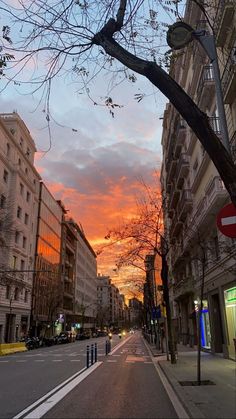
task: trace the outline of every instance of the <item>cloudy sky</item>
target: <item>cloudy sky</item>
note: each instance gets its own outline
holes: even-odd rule
[[[75,77],[69,84],[62,78],[55,81],[52,87],[50,107],[51,118],[49,134],[43,103],[40,103],[40,94],[25,94],[31,90],[26,87],[10,85],[1,92],[0,112],[8,112],[17,111],[28,127],[35,142],[38,152],[35,160],[35,164],[44,181],[56,199],[61,199],[69,211],[69,215],[82,225],[88,240],[95,249],[104,242],[104,237],[109,229],[114,226],[123,218],[130,217],[135,211],[135,202],[139,189],[139,180],[140,176],[148,183],[152,182],[154,170],[159,169],[161,164],[161,144],[162,118],[166,102],[165,98],[159,93],[143,78],[138,78],[137,83],[127,82],[119,85],[111,94],[114,101],[123,107],[116,108],[114,119],[105,106],[94,105],[88,96],[78,94]],[[115,251],[101,253],[98,259],[98,271],[104,274],[114,275],[115,259]],[[90,89],[90,96],[97,98],[104,98],[107,94],[108,76],[99,76],[94,80]],[[143,92],[148,96],[139,103],[134,99],[134,95]]]

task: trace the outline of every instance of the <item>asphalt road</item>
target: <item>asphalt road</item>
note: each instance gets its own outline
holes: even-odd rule
[[[137,333],[119,341],[119,336],[114,336],[112,343],[113,349],[109,355],[105,357],[105,338],[93,339],[86,341],[40,349],[6,357],[0,359],[0,418],[13,418],[38,419],[42,417],[47,418],[65,419],[80,418],[163,418],[177,418],[178,416],[160,378],[153,361],[141,335],[138,331]],[[96,341],[98,345],[98,362],[88,369],[84,369],[86,362],[86,345]],[[63,383],[60,388],[55,389],[58,385]]]
[[[86,366],[86,345],[97,342],[98,348],[98,360],[105,354],[105,342],[106,338],[98,338],[66,344],[57,345],[50,347],[41,348],[21,353],[0,357],[0,418],[4,419],[11,418],[19,412],[34,402],[61,383]],[[118,336],[115,336],[112,343],[113,347],[119,340]]]

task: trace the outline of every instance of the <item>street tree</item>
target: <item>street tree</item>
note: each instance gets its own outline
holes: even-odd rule
[[[146,255],[153,255],[154,259],[159,256],[161,263],[161,278],[163,286],[163,296],[166,308],[166,312],[168,331],[168,336],[169,350],[172,363],[176,363],[176,359],[173,333],[171,317],[171,311],[169,297],[169,282],[167,256],[169,251],[169,247],[163,223],[162,203],[162,199],[158,184],[153,188],[141,180],[140,185],[142,188],[142,194],[138,197],[136,202],[137,206],[137,214],[132,218],[122,223],[116,228],[110,230],[105,238],[110,241],[110,245],[120,242],[123,243],[122,250],[117,257],[117,267],[130,266],[140,269],[146,272],[148,296],[151,306],[151,311],[155,306],[154,291],[150,283],[150,275],[154,270],[154,277],[156,268],[154,264],[148,266],[146,259]]]
[[[35,2],[24,0],[18,0],[13,3],[9,1],[2,2],[0,8],[2,14],[9,22],[9,27],[13,26],[17,34],[17,39],[12,47],[6,40],[6,53],[16,55],[16,61],[13,66],[13,76],[11,71],[7,77],[7,83],[12,82],[19,85],[19,73],[23,74],[23,84],[27,81],[24,73],[25,67],[33,68],[33,74],[30,81],[34,87],[34,91],[41,88],[46,89],[46,106],[49,107],[49,99],[53,80],[60,74],[64,77],[69,71],[75,78],[81,77],[86,92],[90,97],[89,82],[94,80],[99,72],[109,70],[113,77],[122,75],[133,82],[137,79],[135,73],[144,77],[167,97],[194,132],[216,167],[235,206],[236,206],[236,167],[229,153],[211,127],[208,116],[203,112],[199,108],[191,98],[157,62],[158,53],[157,42],[164,43],[158,36],[159,31],[164,31],[159,14],[158,6],[164,8],[180,19],[178,8],[179,0],[163,0],[146,2],[142,0],[134,1],[120,0],[112,1],[104,0],[99,2],[82,0],[64,0],[60,2],[56,0],[39,0]],[[117,105],[109,95],[105,101],[112,115]],[[194,0],[195,6],[200,7],[206,14],[206,10],[200,1]],[[122,69],[115,67],[115,62],[122,64]],[[50,120],[50,112],[47,107],[46,118]],[[136,99],[141,100],[143,96],[138,94]],[[94,106],[98,103],[93,100]],[[118,79],[117,84],[122,81]]]

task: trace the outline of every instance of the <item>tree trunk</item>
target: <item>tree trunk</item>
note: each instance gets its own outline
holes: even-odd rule
[[[207,115],[201,111],[188,94],[177,84],[173,78],[169,75],[159,66],[153,62],[140,59],[126,50],[117,43],[112,37],[116,29],[116,23],[114,19],[110,19],[101,31],[94,36],[93,43],[99,45],[105,50],[107,54],[115,58],[127,67],[135,72],[144,76],[165,95],[188,124],[198,138],[216,167],[220,175],[231,198],[232,202],[236,208],[236,168],[230,155],[214,132],[210,125]]]
[[[176,363],[176,358],[174,341],[172,324],[171,313],[169,297],[168,276],[168,267],[167,263],[166,254],[163,254],[161,258],[162,258],[161,278],[162,278],[163,286],[163,293],[164,299],[166,306],[166,314],[167,320],[168,334],[169,348],[166,349],[169,350],[171,358],[171,363],[174,364]]]

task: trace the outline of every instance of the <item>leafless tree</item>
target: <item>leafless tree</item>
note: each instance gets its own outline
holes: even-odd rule
[[[146,78],[166,96],[185,120],[201,142],[216,167],[235,206],[236,206],[236,167],[228,152],[211,127],[208,116],[202,112],[190,97],[158,63],[158,50],[157,43],[163,44],[163,39],[158,35],[165,30],[159,19],[158,5],[174,16],[180,18],[178,3],[174,0],[164,1],[164,0],[145,2],[141,0],[133,1],[121,0],[107,1],[65,0],[59,2],[55,0],[40,0],[36,1],[18,0],[18,2],[2,1],[0,9],[2,14],[9,22],[9,27],[14,26],[18,38],[13,47],[6,42],[5,48],[7,53],[15,55],[16,59],[11,70],[7,76],[7,83],[12,81],[19,85],[19,74],[23,74],[22,83],[26,82],[24,71],[28,64],[34,67],[31,82],[35,89],[46,88],[47,95],[45,112],[48,122],[50,118],[49,104],[52,81],[60,74],[64,77],[69,73],[77,80],[79,76],[87,93],[90,97],[89,81],[94,81],[98,73],[108,69],[113,77],[112,87],[121,82],[123,78],[132,82],[136,80],[135,72]],[[112,114],[117,106],[108,94],[105,101]],[[205,10],[201,2],[194,0],[195,6]],[[137,100],[141,100],[143,95],[137,94]],[[115,66],[116,62],[122,64],[122,68]],[[38,74],[36,70],[38,65],[40,68]],[[119,78],[114,82],[115,74]],[[93,100],[94,106],[98,103]],[[40,67],[43,61],[43,68]]]

